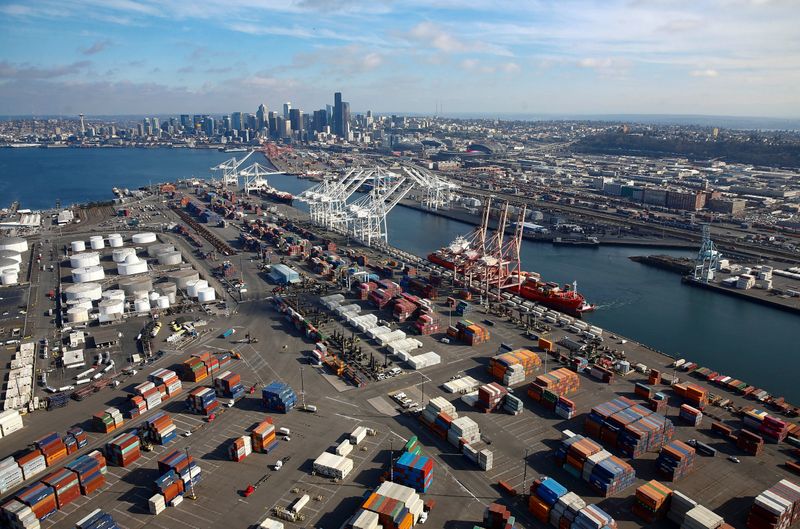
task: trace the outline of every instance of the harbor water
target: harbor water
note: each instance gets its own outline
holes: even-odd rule
[[[650,253],[691,256],[687,251],[607,246],[594,249],[524,241],[522,245],[523,268],[540,273],[545,280],[566,283],[578,282],[578,289],[598,310],[586,316],[587,321],[604,328],[607,334],[618,333],[676,357],[687,358],[785,397],[796,404],[800,399],[800,388],[793,383],[794,373],[800,373],[800,357],[794,344],[799,323],[798,316],[727,296],[682,285],[677,274],[629,261],[628,256]],[[190,177],[209,177],[208,168],[235,155],[214,151],[179,149],[26,149],[22,150],[0,149],[0,191],[6,202],[20,200],[23,208],[51,208],[59,198],[63,204],[110,199],[112,186],[134,188],[151,183]],[[469,232],[470,225],[399,205],[388,217],[390,243],[406,251],[423,256],[450,242],[455,236]],[[276,188],[296,194],[314,183],[288,175],[271,177],[270,183]],[[526,343],[521,335],[517,346]]]

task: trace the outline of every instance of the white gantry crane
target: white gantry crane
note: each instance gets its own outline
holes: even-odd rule
[[[220,173],[221,178],[221,183],[224,188],[231,186],[238,189],[239,173],[238,168],[255,152],[251,150],[245,157],[240,160],[234,157],[221,163],[216,166],[211,167],[211,171]]]
[[[243,186],[245,194],[250,194],[251,191],[258,191],[272,189],[266,178],[267,176],[283,174],[279,172],[271,171],[266,167],[254,161],[254,163],[238,172],[238,176],[242,177],[244,181]]]
[[[339,178],[331,176],[325,176],[322,182],[306,190],[299,195],[298,199],[308,203],[311,220],[319,225],[340,233],[345,233],[346,217],[345,207],[349,198],[368,180],[373,177],[373,169],[351,169]]]
[[[381,242],[388,243],[387,217],[393,208],[414,188],[420,193],[422,206],[431,209],[438,209],[449,204],[456,185],[421,168],[402,165],[389,170],[382,168],[359,168],[350,170],[339,178],[327,177],[319,184],[300,194],[298,199],[309,204],[312,221],[333,231],[349,235],[368,246]],[[372,186],[368,192],[356,200],[348,202],[355,192],[365,184]]]
[[[714,275],[718,268],[720,258],[721,254],[716,248],[711,238],[709,225],[703,225],[701,246],[695,261],[695,268],[693,276],[694,280],[703,283],[708,283],[714,279]]]

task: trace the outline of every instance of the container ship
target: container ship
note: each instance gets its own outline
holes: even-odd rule
[[[506,217],[504,212],[494,236],[488,237],[488,204],[484,214],[484,222],[469,237],[459,236],[450,244],[427,256],[428,261],[454,272],[456,279],[460,274],[470,285],[474,280],[479,284],[485,283],[499,286],[502,290],[559,311],[572,314],[578,314],[594,310],[594,305],[587,303],[584,297],[578,293],[576,284],[560,286],[556,283],[543,281],[539,274],[522,271],[519,250],[523,230],[518,229],[511,241],[503,239]]]
[[[261,196],[265,197],[273,201],[287,204],[291,206],[295,197],[290,193],[282,191],[272,188],[266,189],[261,189]]]

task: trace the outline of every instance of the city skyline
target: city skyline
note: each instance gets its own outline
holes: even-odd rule
[[[800,117],[800,97],[794,88],[800,80],[800,42],[796,37],[800,13],[785,0],[711,0],[700,2],[638,0],[511,3],[507,2],[375,2],[366,7],[348,0],[325,2],[313,0],[267,2],[236,0],[229,2],[207,2],[189,9],[179,2],[4,2],[0,7],[0,114],[128,114],[221,113],[254,108],[263,102],[276,111],[285,100],[311,114],[336,91],[346,92],[355,112],[457,113],[580,114],[683,114],[784,117]]]

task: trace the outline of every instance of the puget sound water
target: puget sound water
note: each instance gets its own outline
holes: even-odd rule
[[[578,288],[598,310],[584,317],[587,321],[677,357],[689,359],[787,398],[796,404],[800,399],[800,387],[793,381],[800,371],[800,355],[795,341],[800,322],[798,316],[745,301],[682,285],[678,275],[630,261],[627,256],[650,253],[692,255],[688,251],[606,246],[595,249],[575,247],[555,247],[550,244],[524,241],[522,245],[523,268],[540,273],[544,279],[564,283],[578,282]],[[37,209],[53,207],[57,198],[64,204],[111,199],[111,187],[130,188],[188,177],[209,178],[209,167],[241,153],[183,149],[0,149],[0,205],[6,206],[13,200],[20,200],[22,207]],[[447,244],[456,236],[470,232],[471,225],[405,207],[396,207],[388,218],[390,243],[406,251],[423,256]],[[273,187],[296,194],[314,183],[288,175],[271,177]],[[255,153],[250,160],[264,161]]]

